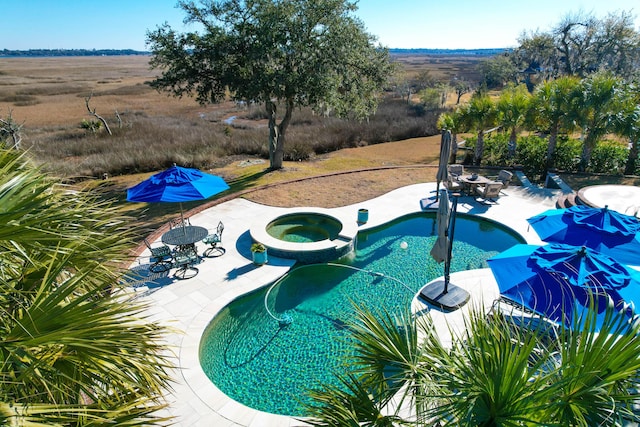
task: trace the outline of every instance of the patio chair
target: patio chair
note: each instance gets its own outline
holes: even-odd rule
[[[498,175],[495,179],[495,181],[499,181],[503,183],[503,187],[501,188],[505,189],[508,188],[508,187],[513,176],[513,173],[506,170],[501,170]]]
[[[452,164],[448,166],[448,169],[449,175],[454,175],[452,176],[456,177],[464,175],[464,166],[461,164]]]
[[[203,240],[203,243],[210,245],[210,247],[204,251],[203,255],[207,257],[217,257],[222,255],[227,251],[221,246],[222,242],[222,235],[224,228],[222,221],[220,221],[218,225],[215,233],[207,235]]]
[[[150,259],[151,265],[149,266],[149,270],[154,273],[167,271],[171,268],[172,264],[172,255],[170,247],[164,244],[157,246],[153,246],[145,237],[144,242],[151,254]]]
[[[462,191],[464,188],[463,184],[461,182],[457,181],[457,177],[453,176],[454,175],[449,174],[447,180],[443,182],[443,186],[450,192]]]
[[[496,181],[491,181],[484,185],[485,186],[480,186],[476,187],[476,194],[486,201],[496,202],[494,199],[498,198],[503,187],[502,182]]]
[[[179,250],[173,252],[173,264],[177,269],[174,274],[174,277],[181,280],[193,277],[198,274],[199,270],[194,266],[201,261],[193,247],[190,247]],[[189,271],[195,272],[192,275],[186,276]]]
[[[177,228],[175,227],[191,226],[190,221],[188,217],[181,217],[170,220],[169,223],[170,229]]]

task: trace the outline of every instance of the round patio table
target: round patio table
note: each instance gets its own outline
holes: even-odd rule
[[[204,239],[208,234],[207,228],[199,226],[185,226],[181,227],[179,226],[163,234],[161,238],[162,242],[169,245],[182,246],[195,245],[195,243]]]

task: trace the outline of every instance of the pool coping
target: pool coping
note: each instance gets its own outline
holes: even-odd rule
[[[325,251],[333,249],[339,251],[348,246],[353,245],[358,232],[357,224],[350,218],[341,212],[336,213],[330,209],[314,207],[296,207],[287,209],[286,211],[264,216],[252,223],[249,230],[252,239],[265,245],[268,249],[271,248],[279,252],[293,252],[298,251],[311,254],[315,252]],[[267,231],[267,225],[283,216],[306,213],[321,215],[334,219],[340,222],[342,227],[335,239],[326,239],[315,242],[303,242],[305,243],[284,241],[271,236]]]
[[[308,425],[296,418],[257,411],[229,398],[208,379],[199,362],[199,348],[201,335],[213,317],[229,303],[240,296],[265,286],[285,274],[294,262],[270,256],[269,264],[259,267],[251,266],[249,248],[251,240],[247,225],[255,221],[256,216],[264,217],[280,215],[292,209],[270,207],[253,203],[243,199],[234,199],[203,211],[191,217],[191,222],[213,229],[221,218],[225,224],[225,245],[227,252],[224,256],[204,261],[197,277],[181,281],[170,281],[156,289],[140,294],[150,303],[149,314],[152,319],[181,330],[170,335],[167,340],[176,349],[177,369],[172,373],[174,388],[166,393],[169,404],[163,415],[175,416],[172,426],[220,426],[271,427]],[[434,196],[436,183],[422,183],[399,188],[369,201],[327,210],[334,216],[339,216],[357,231],[372,228],[407,214],[437,209]],[[520,187],[509,187],[494,205],[486,205],[470,197],[461,197],[458,206],[459,211],[492,219],[515,230],[529,243],[536,244],[542,243],[533,230],[529,230],[526,218],[554,207],[557,190],[532,193]],[[470,281],[471,285],[491,281],[485,272],[475,270],[451,274],[452,282]],[[366,207],[369,212],[368,223],[357,224],[357,210]]]

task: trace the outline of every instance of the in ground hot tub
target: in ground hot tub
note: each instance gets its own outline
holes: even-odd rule
[[[353,219],[348,220],[321,208],[296,208],[272,217],[263,219],[253,224],[250,231],[253,241],[261,243],[267,247],[268,253],[272,256],[293,259],[305,263],[323,262],[340,258],[353,250],[358,229],[357,224]]]
[[[333,240],[337,238],[342,228],[342,223],[337,219],[331,216],[317,213],[308,213],[295,213],[283,215],[275,219],[266,226],[266,230],[269,235],[277,239],[289,242],[300,243],[305,243],[316,242],[324,240]]]

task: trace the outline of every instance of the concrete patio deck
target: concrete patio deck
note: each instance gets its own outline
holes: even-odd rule
[[[199,363],[199,341],[207,325],[220,310],[237,297],[268,284],[285,274],[293,264],[292,260],[269,257],[269,263],[259,267],[252,264],[250,249],[251,241],[249,230],[254,221],[267,215],[271,216],[288,209],[259,205],[243,199],[234,199],[191,216],[191,223],[214,230],[220,220],[224,223],[223,247],[227,250],[224,255],[216,258],[207,258],[197,266],[199,272],[194,278],[176,281],[172,276],[158,277],[148,283],[137,283],[131,290],[149,304],[148,314],[150,318],[177,330],[168,337],[168,342],[177,358],[177,369],[172,373],[175,383],[167,395],[169,406],[163,414],[175,417],[172,425],[185,427],[202,426],[229,427],[233,426],[268,427],[300,426],[305,424],[293,418],[256,411],[228,398],[207,378]],[[529,229],[526,218],[555,207],[556,190],[529,190],[519,187],[508,187],[495,204],[484,204],[470,197],[460,197],[457,211],[493,219],[510,227],[532,244],[542,243],[533,229]],[[361,230],[374,227],[406,214],[422,211],[421,200],[435,197],[436,183],[426,183],[403,187],[371,200],[329,210],[356,222],[359,207],[369,210],[369,222],[358,226]],[[491,304],[498,294],[497,286],[489,269],[453,273],[451,282],[472,292],[470,304]],[[465,309],[450,313],[432,311],[436,322],[460,323]],[[144,252],[131,268],[144,270],[148,263],[148,252]],[[414,310],[427,310],[428,306],[414,299]],[[199,242],[199,253],[206,247]],[[438,208],[434,202],[432,208]]]

